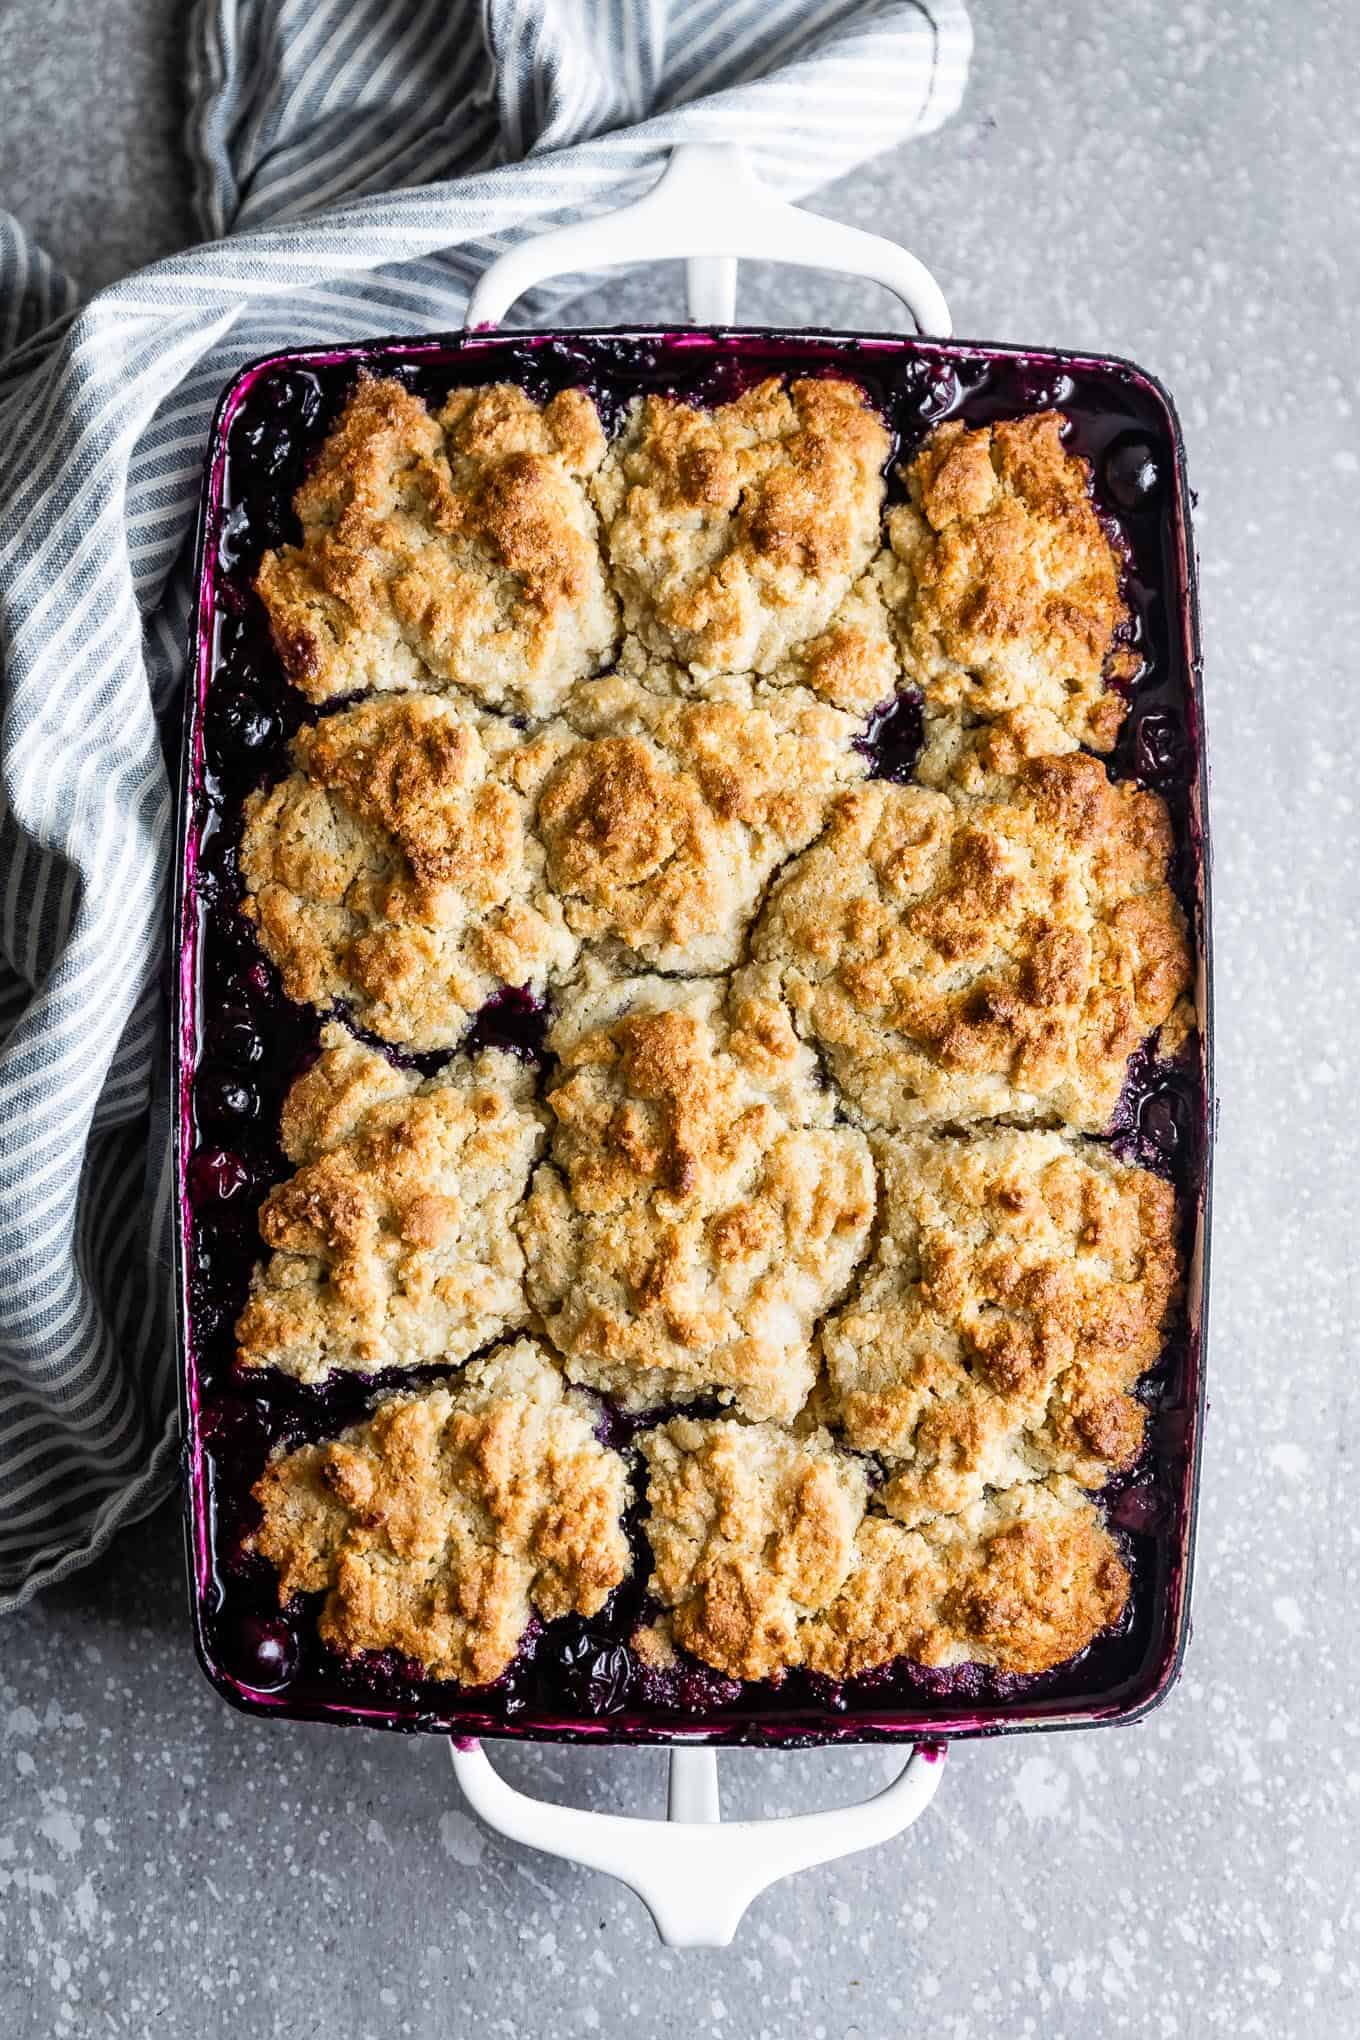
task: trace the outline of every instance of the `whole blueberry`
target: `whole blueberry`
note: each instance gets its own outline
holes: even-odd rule
[[[924,736],[923,704],[920,695],[904,691],[879,708],[872,717],[864,735],[855,740],[855,746],[869,759],[871,776],[897,783],[908,783],[922,748]]]
[[[1150,442],[1140,437],[1127,437],[1116,442],[1107,455],[1104,466],[1104,477],[1108,492],[1119,508],[1131,512],[1146,509],[1154,503],[1161,489],[1162,469],[1158,454]]]
[[[216,652],[216,666],[221,678],[218,685],[223,694],[234,686],[250,693],[257,689],[262,679],[271,669],[268,641],[256,615],[229,617],[219,631]],[[210,709],[222,697],[215,691],[209,702]]]
[[[288,1684],[296,1673],[299,1655],[297,1639],[290,1625],[281,1619],[250,1614],[238,1617],[232,1625],[226,1640],[230,1667],[243,1682],[256,1690],[268,1692],[277,1691]]]
[[[210,725],[215,752],[225,760],[245,762],[259,755],[274,739],[278,732],[277,718],[253,696],[242,690],[234,690],[223,695],[215,706]]]
[[[245,562],[252,548],[252,520],[249,504],[241,502],[230,509],[223,519],[219,535],[218,550],[218,566],[225,575],[234,574]]]
[[[1181,775],[1185,758],[1185,745],[1183,727],[1178,716],[1171,710],[1155,709],[1144,713],[1138,719],[1135,731],[1135,768],[1138,778],[1146,785],[1163,786]]]
[[[702,1714],[733,1703],[741,1696],[740,1684],[702,1665],[683,1667],[678,1676],[678,1702],[683,1711],[692,1714]]]
[[[294,451],[292,437],[286,426],[272,417],[245,419],[233,434],[231,452],[238,469],[247,471],[250,479],[268,481],[281,475],[291,463]]]
[[[924,425],[934,425],[947,416],[959,399],[959,383],[955,370],[948,364],[922,358],[910,362],[902,379],[904,396]]]
[[[277,419],[285,416],[291,423],[304,429],[315,422],[321,407],[321,385],[314,371],[300,368],[274,369],[259,380],[251,394],[251,404],[258,404]]]
[[[219,1147],[204,1147],[193,1155],[187,1168],[187,1186],[191,1201],[198,1210],[229,1203],[243,1196],[251,1186],[251,1172],[242,1158],[231,1150]]]
[[[631,1656],[626,1646],[585,1630],[565,1642],[557,1657],[556,1682],[579,1711],[595,1716],[616,1712],[625,1703],[631,1672]]]
[[[1178,1099],[1171,1092],[1159,1091],[1151,1094],[1142,1101],[1138,1114],[1139,1137],[1163,1155],[1169,1157],[1176,1153],[1182,1142],[1181,1106]]]
[[[229,1011],[220,1015],[209,1024],[206,1043],[208,1054],[215,1060],[237,1069],[252,1069],[264,1060],[265,1044],[262,1036],[245,1013]]]
[[[200,857],[195,882],[198,895],[205,903],[214,904],[233,895],[238,881],[237,858],[236,848],[224,837],[218,836]]]
[[[225,990],[232,1003],[248,1005],[254,1000],[268,998],[272,990],[272,982],[268,966],[262,960],[240,964],[227,975]]]
[[[1117,1527],[1134,1533],[1147,1534],[1156,1528],[1164,1513],[1162,1500],[1155,1487],[1144,1481],[1127,1488],[1114,1502],[1109,1511],[1110,1519]]]
[[[1071,401],[1075,387],[1072,378],[1063,371],[1054,371],[1025,377],[1029,401],[1039,410],[1048,410],[1063,407]]]
[[[248,1123],[259,1117],[260,1099],[255,1086],[250,1081],[233,1070],[210,1068],[200,1073],[196,1086],[196,1103],[200,1117],[205,1123],[229,1127]]]

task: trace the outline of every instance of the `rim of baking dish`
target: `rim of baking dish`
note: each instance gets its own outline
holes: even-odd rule
[[[177,1386],[180,1406],[182,1503],[196,1656],[209,1682],[234,1708],[255,1716],[499,1740],[629,1746],[696,1744],[774,1748],[952,1740],[1047,1730],[1133,1723],[1161,1704],[1180,1676],[1189,1635],[1205,1412],[1215,1098],[1208,746],[1205,729],[1198,584],[1183,433],[1173,400],[1157,376],[1124,357],[1014,343],[823,328],[646,326],[459,330],[273,350],[242,365],[226,385],[213,413],[195,527],[186,691],[180,749],[171,940],[174,1182],[173,1272]],[[852,1717],[826,1707],[763,1715],[758,1703],[706,1720],[661,1710],[572,1721],[529,1707],[510,1720],[480,1712],[475,1694],[448,1711],[337,1696],[315,1701],[250,1686],[220,1663],[207,1630],[213,1588],[211,1512],[199,1419],[200,1389],[191,1337],[188,1244],[192,1215],[186,1181],[199,960],[193,886],[198,829],[195,809],[203,764],[203,711],[213,666],[212,627],[217,614],[209,542],[218,536],[229,426],[259,376],[281,367],[330,367],[393,356],[445,356],[552,345],[583,349],[616,341],[656,342],[697,352],[756,340],[787,354],[791,370],[809,349],[854,355],[997,358],[1065,372],[1123,377],[1155,403],[1174,454],[1170,499],[1175,587],[1167,591],[1194,728],[1195,773],[1188,795],[1197,976],[1195,998],[1200,1071],[1199,1178],[1193,1200],[1193,1243],[1186,1283],[1187,1351],[1184,1469],[1178,1487],[1178,1524],[1159,1552],[1149,1587],[1156,1604],[1152,1639],[1137,1671],[1077,1699],[1024,1694],[925,1713],[861,1701]]]

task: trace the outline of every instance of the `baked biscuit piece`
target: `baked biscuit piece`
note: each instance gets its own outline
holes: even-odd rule
[[[715,1393],[753,1417],[793,1417],[815,1378],[810,1336],[816,1318],[842,1294],[867,1243],[876,1185],[868,1143],[858,1131],[833,1124],[834,1104],[766,976],[746,969],[729,981],[588,978],[548,1036],[559,1066],[547,1101],[554,1117],[550,1159],[539,1168],[519,1224],[530,1298],[573,1379],[606,1390],[631,1411]]]
[[[913,768],[914,781],[957,797],[976,799],[995,791],[998,782],[1016,779],[1031,761],[1068,754],[1078,749],[1076,742],[1056,727],[1040,712],[1024,709],[1003,713],[988,723],[967,723],[948,713],[923,714],[923,746]]]
[[[1073,1484],[1056,1477],[991,1494],[958,1515],[937,1516],[912,1530],[879,1515],[867,1516],[857,1536],[853,1566],[841,1592],[826,1610],[799,1624],[798,1647],[804,1667],[837,1679],[849,1678],[902,1656],[932,1668],[972,1662],[1010,1673],[1038,1673],[1068,1661],[1122,1616],[1129,1590],[1129,1576],[1102,1517]]]
[[[905,471],[911,499],[888,514],[889,551],[877,563],[884,592],[897,625],[906,675],[923,689],[929,712],[947,711],[971,721],[1025,708],[1043,719],[1052,750],[1069,741],[1107,752],[1114,744],[1126,704],[1105,682],[1136,670],[1137,660],[1117,647],[1117,634],[1128,618],[1120,592],[1120,563],[1091,502],[1088,464],[1061,445],[1061,414],[1051,411],[970,430],[956,420],[939,426]]]
[[[822,1327],[830,1387],[849,1443],[884,1458],[893,1476],[875,1501],[909,1525],[965,1508],[993,1490],[1057,1470],[1092,1488],[1132,1462],[1142,1444],[1143,1410],[1128,1391],[1160,1354],[1163,1324],[1179,1278],[1174,1191],[1169,1184],[1096,1144],[1049,1131],[1003,1128],[967,1137],[882,1137],[874,1144],[882,1188],[875,1253],[844,1308]]]
[[[836,607],[868,564],[877,544],[889,434],[858,388],[839,380],[797,380],[786,389],[774,378],[709,411],[656,395],[640,402],[594,482],[613,582],[622,599],[625,626],[653,653],[672,658],[698,675],[769,671],[794,646],[825,631]]]
[[[802,688],[837,708],[865,719],[890,703],[904,685],[903,669],[883,600],[879,577],[869,570],[852,587],[821,632],[793,647],[769,675],[770,684]]]
[[[492,1050],[454,1062],[430,1079],[396,1068],[334,1023],[323,1030],[321,1058],[293,1085],[284,1107],[280,1140],[297,1173],[271,1190],[260,1211],[260,1232],[271,1256],[257,1266],[237,1329],[239,1361],[246,1368],[271,1366],[310,1383],[332,1373],[457,1362],[525,1318],[524,1261],[511,1222],[543,1139],[543,1115],[535,1103],[533,1072],[514,1056]]]
[[[863,1466],[835,1448],[825,1431],[797,1439],[778,1425],[678,1418],[640,1440],[649,1471],[646,1528],[655,1563],[648,1590],[668,1613],[646,1642],[646,1655],[662,1657],[671,1642],[734,1678],[763,1679],[798,1661],[798,1623],[834,1601],[850,1570],[867,1495]]]
[[[871,782],[839,796],[824,834],[776,882],[753,936],[754,956],[776,967],[801,1031],[819,1044],[849,1103],[866,1119],[891,1129],[988,1117],[1065,1121],[1083,1130],[1100,1131],[1110,1120],[1132,1051],[1159,1028],[1165,1051],[1173,1052],[1187,1029],[1190,967],[1184,918],[1165,877],[1173,839],[1165,804],[1153,794],[1110,782],[1101,763],[1083,753],[1023,760],[1013,778],[985,779],[973,793]]]
[[[429,1675],[477,1687],[498,1678],[511,1665],[534,1611],[547,1621],[570,1613],[593,1616],[631,1569],[621,1518],[630,1496],[624,1462],[596,1440],[587,1399],[565,1389],[559,1372],[537,1345],[526,1338],[470,1365],[453,1385],[382,1401],[368,1418],[334,1440],[275,1455],[254,1490],[264,1517],[250,1544],[278,1570],[280,1606],[298,1592],[327,1594],[317,1625],[323,1641],[341,1654],[392,1650],[420,1664]]]
[[[890,702],[903,686],[902,665],[882,596],[879,575],[870,568],[852,585],[820,633],[791,647],[768,671],[739,673],[693,671],[673,658],[661,658],[636,637],[626,637],[619,654],[618,671],[652,692],[734,703],[743,707],[767,705],[773,695],[787,693],[822,702],[862,721]]]
[[[360,690],[460,688],[487,705],[543,715],[578,678],[600,668],[616,646],[616,606],[605,582],[595,516],[583,483],[604,457],[605,440],[594,405],[581,390],[562,391],[542,407],[512,384],[453,391],[437,418],[396,381],[364,378],[294,500],[304,540],[264,555],[257,580],[285,671],[308,700],[321,702]]]
[[[532,829],[532,807],[511,769],[524,742],[507,724],[462,710],[437,696],[410,694],[369,700],[300,730],[292,745],[296,769],[288,778],[246,800],[240,864],[247,895],[243,904],[291,999],[322,1008],[344,1001],[357,1021],[382,1037],[420,1049],[453,1047],[478,1006],[507,985],[542,991],[548,972],[570,967],[578,946],[546,884],[542,847]]]
[[[864,775],[866,761],[854,745],[858,722],[804,693],[771,693],[757,705],[666,699],[619,673],[580,686],[565,713],[586,739],[570,749],[545,781],[538,808],[538,827],[547,855],[547,876],[573,934],[667,971],[713,972],[737,963],[749,923],[774,867],[817,835],[834,792]]]

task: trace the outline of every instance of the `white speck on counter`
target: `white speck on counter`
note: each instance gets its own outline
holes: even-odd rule
[[[1013,1781],[1013,1794],[1030,1822],[1059,1819],[1065,1811],[1069,1788],[1069,1778],[1049,1757],[1029,1756],[1020,1764]]]

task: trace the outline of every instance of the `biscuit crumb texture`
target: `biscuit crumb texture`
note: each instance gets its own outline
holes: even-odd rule
[[[844,1291],[869,1239],[876,1186],[868,1142],[856,1129],[834,1123],[834,1103],[766,974],[744,969],[729,981],[589,978],[549,1034],[557,1072],[547,1100],[554,1119],[549,1157],[537,1171],[519,1227],[530,1298],[573,1379],[609,1392],[631,1411],[714,1393],[752,1417],[794,1417],[812,1388],[814,1322]]]
[[[1073,1656],[1123,1613],[1128,1575],[1101,1517],[1072,1483],[1056,1478],[991,1493],[958,1514],[934,1516],[913,1530],[867,1508],[865,1468],[820,1429],[798,1438],[779,1426],[679,1418],[650,1434],[641,1443],[648,1468],[646,1528],[654,1563],[648,1589],[664,1613],[638,1641],[647,1660],[664,1665],[675,1645],[734,1678],[767,1679],[799,1666],[840,1680],[905,1657],[935,1668],[970,1661],[1009,1672],[1042,1671]]]
[[[797,1661],[799,1622],[832,1603],[848,1576],[867,1495],[862,1463],[836,1449],[823,1430],[797,1440],[781,1426],[680,1418],[644,1436],[641,1447],[648,1467],[647,1532],[654,1560],[649,1590],[667,1612],[657,1634],[732,1677],[763,1680]]]
[[[799,1627],[799,1663],[835,1679],[847,1679],[903,1656],[930,1668],[972,1663],[1009,1673],[1042,1673],[1074,1657],[1123,1616],[1130,1585],[1128,1571],[1098,1511],[1073,1484],[1058,1477],[993,1493],[957,1515],[940,1515],[911,1530],[876,1513],[863,1520],[846,1583],[829,1607]]]
[[[881,585],[897,630],[906,674],[922,689],[929,711],[951,711],[973,721],[1022,709],[1043,720],[1052,750],[1067,741],[1105,752],[1113,747],[1126,707],[1107,679],[1129,677],[1139,663],[1117,641],[1127,615],[1120,591],[1120,562],[1091,502],[1088,464],[1062,446],[1060,413],[1051,411],[971,429],[954,420],[938,427],[904,472],[911,498],[888,513],[889,550],[877,562]]]
[[[876,550],[890,440],[885,426],[855,385],[832,379],[795,381],[786,389],[772,378],[727,404],[704,410],[659,395],[642,400],[608,454],[593,483],[612,577],[622,601],[624,625],[651,651],[699,674],[769,672],[794,646],[818,637]]]
[[[284,1106],[281,1141],[297,1172],[268,1193],[258,1220],[269,1258],[257,1266],[237,1328],[238,1358],[246,1368],[272,1367],[308,1383],[337,1370],[368,1371],[456,1362],[527,1319],[523,1262],[512,1221],[543,1140],[542,1112],[535,1102],[533,1072],[514,1056],[489,1049],[473,1059],[456,1059],[432,1079],[401,1069],[333,1023],[322,1030],[322,1056],[292,1087]]]
[[[280,1606],[299,1593],[326,1594],[318,1623],[322,1641],[342,1655],[392,1650],[436,1677],[478,1687],[498,1678],[512,1663],[532,1617],[592,1616],[630,1572],[631,1558],[621,1519],[630,1494],[624,1461],[595,1438],[587,1399],[566,1388],[556,1367],[533,1340],[523,1339],[469,1365],[452,1385],[383,1401],[367,1420],[333,1439],[274,1456],[254,1490],[264,1518],[251,1543],[278,1570]]]
[[[257,581],[284,668],[293,684],[313,703],[369,690],[456,689],[487,706],[545,715],[575,681],[605,664],[617,645],[617,607],[605,581],[596,521],[585,483],[604,457],[604,434],[592,401],[580,390],[561,391],[542,407],[512,384],[453,391],[437,416],[395,381],[364,378],[294,501],[304,540],[264,554]]]
[[[1057,1122],[1098,1133],[1110,1122],[1131,1054],[1158,1029],[1167,1054],[1180,1045],[1189,1024],[1190,957],[1184,918],[1165,876],[1174,840],[1165,804],[1155,795],[1109,780],[1099,760],[1075,753],[1024,760],[1014,776],[943,790],[872,782],[839,796],[824,834],[779,877],[754,935],[754,954],[777,971],[801,1031],[819,1045],[848,1102],[867,1121],[889,1129],[994,1117]]]
[[[743,707],[759,705],[784,692],[821,702],[863,722],[890,703],[905,685],[901,659],[884,599],[881,574],[871,564],[836,605],[828,622],[812,637],[794,644],[769,668],[750,672],[691,669],[672,656],[656,654],[637,636],[625,636],[617,669],[654,693],[711,701],[729,701]]]
[[[470,713],[437,696],[410,694],[372,699],[301,729],[293,742],[294,772],[246,801],[240,861],[246,896],[242,908],[281,974],[288,997],[324,1010],[342,1001],[356,1022],[386,1039],[421,1050],[454,1047],[478,1006],[509,985],[542,993],[550,972],[568,970],[579,947],[546,883],[544,851],[533,829],[532,801],[525,793],[524,741],[509,724]]]
[[[1172,1186],[1096,1144],[1051,1131],[1000,1128],[966,1137],[882,1137],[874,1144],[883,1190],[874,1256],[858,1277],[848,1303],[822,1327],[832,1406],[851,1446],[880,1455],[891,1476],[875,1500],[910,1526],[970,1507],[987,1493],[1058,1471],[1093,1489],[1133,1462],[1143,1442],[1144,1412],[1130,1390],[1159,1354],[1166,1315],[1180,1283]]]
[[[673,700],[618,673],[578,687],[566,711],[582,738],[567,751],[544,784],[537,811],[550,885],[573,937],[612,949],[630,966],[700,974],[736,965],[766,884],[778,864],[816,837],[834,793],[864,776],[866,761],[855,745],[859,722],[805,693],[772,692],[757,703]]]

